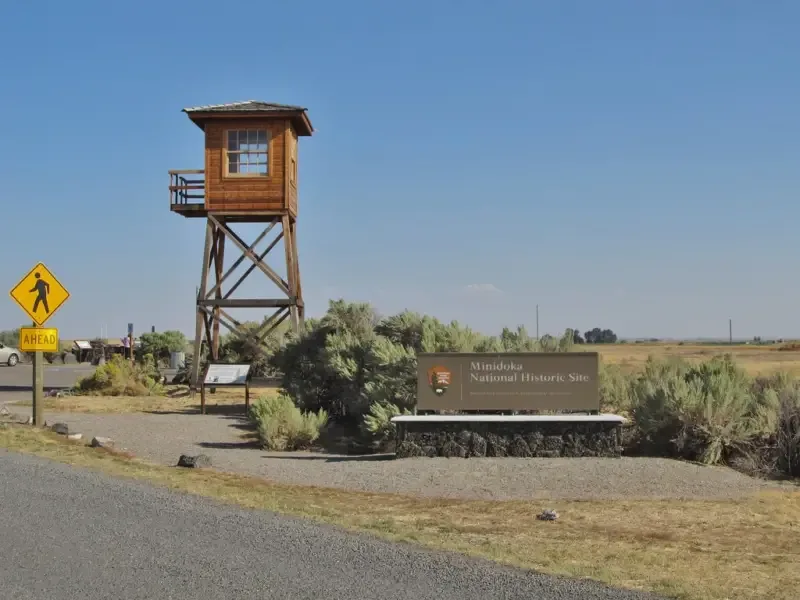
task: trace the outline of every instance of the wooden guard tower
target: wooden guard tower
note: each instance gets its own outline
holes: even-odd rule
[[[305,108],[257,101],[248,101],[219,105],[209,105],[183,109],[193,123],[205,132],[205,161],[203,170],[170,170],[170,210],[185,217],[207,219],[202,270],[196,304],[196,325],[192,385],[197,386],[203,341],[207,344],[213,362],[219,359],[220,323],[231,331],[241,331],[241,324],[227,310],[237,308],[262,308],[275,310],[255,333],[253,341],[261,345],[268,334],[288,318],[296,332],[303,321],[304,310],[296,241],[296,226],[298,210],[298,136],[312,136],[313,129]],[[231,298],[232,294],[256,268],[272,282],[275,293],[271,298]],[[247,245],[231,227],[238,223],[259,223],[264,229],[251,244]],[[266,263],[266,257],[283,240],[286,271],[285,279]],[[227,270],[223,271],[226,239],[240,255]],[[247,269],[231,286],[223,285],[236,268],[246,260],[250,261]],[[262,252],[255,248],[269,238],[274,229],[278,233]]]

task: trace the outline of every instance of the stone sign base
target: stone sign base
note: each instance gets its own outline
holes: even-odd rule
[[[392,418],[397,428],[396,458],[428,457],[620,457],[622,452],[620,437],[625,418],[616,415],[601,414],[597,415],[406,415]]]

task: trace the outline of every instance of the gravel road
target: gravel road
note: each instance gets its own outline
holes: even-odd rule
[[[713,468],[663,459],[633,458],[611,459],[428,459],[381,460],[373,457],[350,457],[301,453],[269,453],[253,447],[241,439],[243,422],[237,418],[213,415],[143,414],[116,415],[112,414],[47,413],[48,422],[62,421],[88,438],[94,435],[109,436],[138,456],[161,464],[174,465],[180,454],[202,452],[209,455],[215,468],[258,476],[280,482],[435,497],[470,499],[594,499],[687,498],[710,499],[739,497],[777,484],[757,481],[726,468]]]
[[[382,600],[484,600],[493,598],[536,600],[644,600],[655,596],[608,588],[593,582],[561,579],[508,568],[454,554],[437,553],[340,531],[334,528],[261,512],[233,508],[202,499],[0,450],[0,504],[3,508],[0,541],[0,583],[3,600],[107,600],[151,600],[158,597],[179,600],[315,599]]]

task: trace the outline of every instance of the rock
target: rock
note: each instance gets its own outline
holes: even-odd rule
[[[93,437],[90,443],[90,446],[96,448],[113,448],[114,442],[111,438],[105,437],[97,436]]]
[[[605,423],[577,424],[573,422],[511,423],[476,423],[470,425],[421,423],[406,423],[402,429],[398,428],[398,438],[403,440],[398,446],[396,453],[397,458],[416,456],[461,456],[461,449],[465,449],[467,457],[516,457],[527,458],[540,457],[544,458],[589,456],[618,457],[622,456],[622,448],[618,440],[618,425]]]
[[[69,435],[69,429],[67,424],[59,422],[52,425],[51,430],[55,433],[66,436]]]
[[[486,456],[491,457],[505,457],[507,454],[507,445],[506,440],[498,435],[491,433],[487,434],[487,447]]]
[[[536,516],[537,520],[550,521],[556,521],[559,517],[558,513],[554,510],[548,509]]]
[[[438,454],[437,450],[435,446],[429,446],[431,445],[427,446],[423,446],[422,448],[422,452],[424,456],[431,458],[438,456]]]
[[[535,431],[524,436],[527,444],[530,450],[534,454],[538,452],[543,445],[544,436],[541,432]]]
[[[470,448],[472,437],[472,432],[466,430],[462,430],[456,435],[455,441],[466,449]]]
[[[543,442],[543,448],[544,452],[550,453],[554,456],[558,456],[560,455],[564,445],[564,441],[560,435],[549,435],[544,437]]]
[[[196,456],[182,455],[179,458],[177,466],[179,467],[192,468],[203,468],[212,466],[210,457],[204,454],[201,454]]]
[[[72,440],[81,440],[83,436],[82,437],[82,433],[69,433],[71,434],[67,434],[67,439]]]
[[[448,441],[443,445],[441,454],[443,457],[452,458],[465,458],[467,455],[467,450],[463,446],[459,444],[454,441]]]
[[[470,452],[470,456],[479,457],[485,457],[487,452],[487,444],[486,439],[477,433],[473,433],[471,441]]]
[[[424,456],[426,455],[422,447],[412,442],[403,441],[396,447],[396,458],[406,458]],[[437,454],[434,446],[434,456]]]
[[[508,455],[514,457],[527,458],[533,456],[525,440],[517,434],[512,440],[508,448]]]

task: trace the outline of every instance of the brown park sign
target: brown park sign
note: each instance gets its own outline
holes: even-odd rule
[[[512,353],[496,354],[474,353],[424,353],[418,355],[417,410],[569,410],[598,411],[600,407],[598,374],[599,361],[597,352],[577,353]]]

